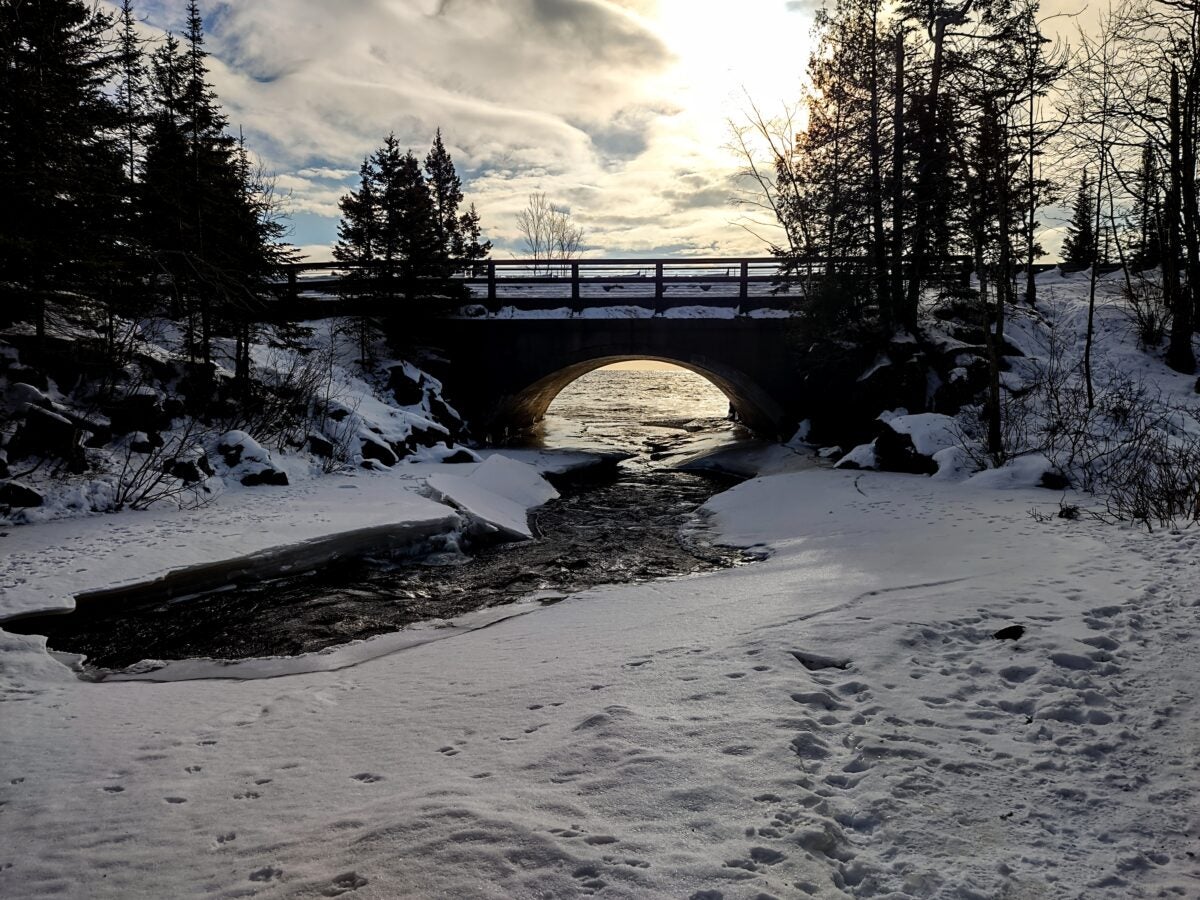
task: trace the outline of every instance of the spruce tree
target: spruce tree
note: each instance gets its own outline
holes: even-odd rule
[[[1093,264],[1096,258],[1097,249],[1094,223],[1095,215],[1093,194],[1094,190],[1088,179],[1088,173],[1084,171],[1074,203],[1072,219],[1068,226],[1062,249],[1062,262],[1070,266],[1087,267]]]
[[[460,180],[452,160],[443,143],[440,127],[436,133],[433,145],[423,162],[433,209],[433,241],[435,254],[439,261],[450,265],[453,258],[460,255],[456,250],[456,244],[461,243],[459,215],[458,209],[463,197]],[[452,269],[445,272],[446,277],[451,274]]]
[[[338,240],[333,250],[334,258],[351,266],[344,280],[344,294],[360,300],[373,298],[377,281],[376,264],[379,260],[379,224],[380,206],[377,194],[377,175],[370,158],[365,158],[361,164],[359,188],[341,197],[339,203],[341,217],[338,227]],[[360,361],[364,366],[370,358],[370,346],[375,332],[373,319],[364,313],[352,317],[350,324],[358,344]]]

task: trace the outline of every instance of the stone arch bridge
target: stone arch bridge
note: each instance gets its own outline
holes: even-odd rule
[[[419,342],[430,347],[430,356],[421,364],[444,382],[446,397],[456,406],[477,438],[497,437],[537,423],[562,388],[588,371],[619,361],[648,359],[676,364],[706,378],[726,395],[740,420],[754,432],[774,438],[790,436],[803,417],[840,418],[847,402],[853,402],[855,380],[871,362],[859,352],[825,343],[811,346],[801,319],[793,315],[797,293],[779,290],[783,282],[777,259],[729,258],[530,260],[487,260],[453,276],[468,301],[451,314],[422,321]],[[376,314],[398,344],[411,344],[415,337],[409,317],[393,314],[403,301],[384,303],[343,296],[345,265],[329,263],[294,266],[280,300],[286,300],[290,319],[352,314]],[[970,269],[957,259],[943,265],[943,276],[961,279]],[[818,278],[830,260],[813,260],[799,278]],[[840,277],[864,260],[836,260]],[[912,398],[920,405],[924,400],[923,376]]]

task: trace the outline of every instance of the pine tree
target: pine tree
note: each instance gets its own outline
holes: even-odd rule
[[[1061,253],[1063,263],[1073,266],[1088,267],[1096,260],[1097,246],[1094,223],[1095,219],[1093,188],[1089,181],[1087,171],[1083,172],[1074,203],[1072,219],[1068,226]]]
[[[0,184],[4,184],[4,209],[0,221],[0,281],[15,287],[18,302],[30,308],[39,338],[45,335],[47,296],[56,293],[86,289],[111,269],[122,182],[117,109],[105,88],[118,65],[107,40],[111,18],[79,0],[0,1]]]

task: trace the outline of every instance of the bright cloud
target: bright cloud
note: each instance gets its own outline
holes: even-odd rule
[[[297,224],[294,240],[316,257],[335,236],[338,198],[356,183],[359,163],[391,131],[422,155],[439,126],[487,231],[501,253],[519,251],[515,217],[535,190],[570,208],[593,253],[758,252],[764,248],[732,222],[738,215],[729,203],[736,161],[725,149],[728,119],[737,116],[746,91],[768,103],[797,95],[808,47],[809,6],[782,0],[743,0],[735,9],[721,0],[342,0],[209,0],[203,3],[214,82],[234,127],[244,127],[248,142],[277,174],[277,188],[290,193]],[[180,29],[183,4],[157,0],[139,11],[154,27]]]

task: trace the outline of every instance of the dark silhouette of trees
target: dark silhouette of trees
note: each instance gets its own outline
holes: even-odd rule
[[[412,301],[421,300],[425,308],[434,300],[466,300],[465,287],[451,279],[456,272],[486,257],[491,248],[490,242],[482,241],[479,217],[473,205],[464,213],[459,212],[463,197],[460,180],[439,130],[422,166],[411,150],[402,153],[394,132],[386,137],[383,145],[364,160],[360,168],[359,187],[340,198],[341,217],[334,257],[349,266],[344,293],[374,308],[399,298],[409,301],[412,314],[420,312]],[[375,319],[364,312],[353,319],[362,361],[368,360]]]
[[[113,23],[109,16],[78,0],[27,2],[0,0],[0,183],[4,184],[5,201],[0,223],[0,278],[14,293],[8,298],[29,307],[39,338],[44,338],[49,297],[88,289],[111,269],[119,230],[113,213],[119,205],[123,163],[118,135],[118,110],[106,88],[119,65],[106,37]]]
[[[1081,177],[1079,187],[1074,199],[1072,215],[1062,247],[1062,262],[1073,266],[1084,267],[1091,266],[1096,259],[1097,241],[1095,226],[1096,210],[1093,196],[1095,189],[1091,183],[1085,170]]]

